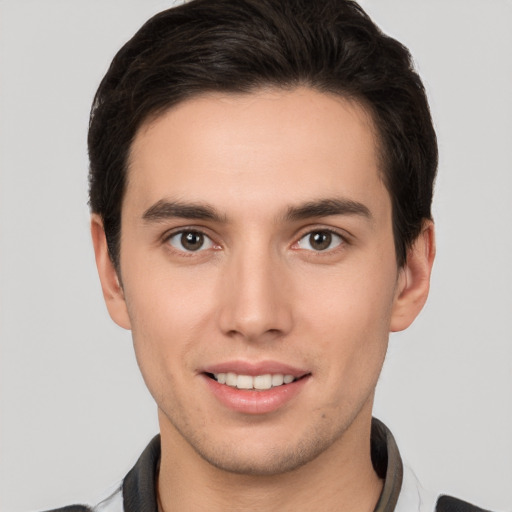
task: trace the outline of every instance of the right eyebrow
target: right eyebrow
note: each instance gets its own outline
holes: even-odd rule
[[[157,222],[167,220],[173,218],[178,218],[202,220],[209,220],[219,222],[225,222],[225,218],[221,215],[211,206],[207,204],[197,203],[190,203],[178,201],[159,200],[145,211],[142,216],[143,220],[147,222]]]

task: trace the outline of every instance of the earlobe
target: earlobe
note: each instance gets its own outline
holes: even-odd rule
[[[407,253],[407,260],[400,272],[395,300],[391,318],[390,331],[394,332],[403,330],[410,326],[422,309],[428,297],[431,272],[436,251],[434,226],[433,221],[425,221],[421,232]]]
[[[96,213],[91,216],[91,232],[97,268],[106,305],[112,320],[120,326],[126,329],[131,329],[130,321],[127,309],[123,290],[115,268],[110,258],[102,220]]]

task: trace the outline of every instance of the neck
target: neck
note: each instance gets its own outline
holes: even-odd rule
[[[162,512],[206,510],[213,512],[230,510],[245,511],[264,510],[270,512],[282,512],[306,510],[315,510],[343,512],[372,512],[380,495],[383,483],[376,474],[371,463],[370,446],[371,411],[369,417],[357,417],[337,441],[315,459],[290,472],[268,476],[235,474],[215,467],[200,457],[167,422],[161,420],[162,455],[157,488]]]

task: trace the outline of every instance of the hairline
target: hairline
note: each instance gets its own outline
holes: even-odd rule
[[[375,109],[367,99],[362,96],[341,90],[337,91],[329,90],[310,83],[303,82],[295,84],[275,84],[270,82],[266,84],[259,84],[245,90],[239,90],[217,89],[205,87],[204,91],[198,91],[191,93],[176,101],[156,108],[149,112],[139,123],[130,142],[123,168],[124,178],[124,184],[120,207],[120,213],[122,214],[124,201],[129,183],[130,170],[133,164],[132,160],[134,144],[141,133],[148,130],[165,115],[174,109],[189,102],[202,98],[237,97],[243,97],[266,92],[293,92],[301,88],[319,93],[330,97],[336,100],[343,100],[351,106],[359,107],[363,113],[367,126],[371,132],[374,144],[378,175],[382,181],[392,202],[392,195],[387,182],[387,175],[389,163],[384,137],[378,125],[378,117]]]

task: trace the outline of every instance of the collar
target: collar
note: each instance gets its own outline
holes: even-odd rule
[[[397,445],[391,433],[383,423],[374,418],[372,422],[371,435],[371,454],[373,466],[379,477],[384,479],[384,486],[374,512],[394,512],[402,486],[403,472],[403,466]],[[125,478],[122,485],[124,512],[158,512],[156,496],[156,483],[160,458],[160,436],[158,435],[153,438],[140,457],[135,465]]]
[[[391,432],[382,422],[373,417],[371,431],[371,455],[374,468],[379,477],[384,479],[384,485],[380,496],[376,506],[374,512],[390,512],[394,511],[399,497],[402,486],[403,474],[403,466],[400,454],[395,440]]]

